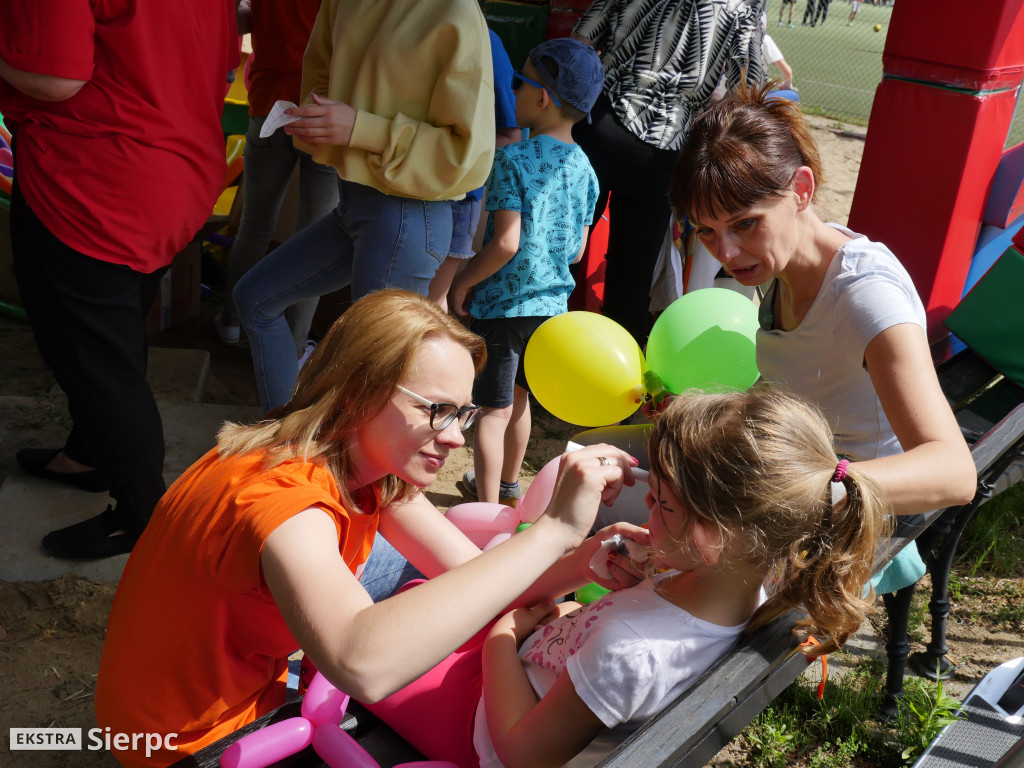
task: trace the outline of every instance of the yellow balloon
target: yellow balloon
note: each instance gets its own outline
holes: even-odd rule
[[[639,406],[642,399],[642,376],[646,368],[642,352],[630,333],[612,320],[596,313],[575,311],[553,317],[543,323],[532,335],[525,350],[524,363],[526,377],[531,390],[542,406],[560,419],[581,426],[602,426],[618,422],[630,416]]]

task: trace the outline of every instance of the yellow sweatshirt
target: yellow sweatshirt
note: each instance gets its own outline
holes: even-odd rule
[[[311,92],[348,103],[357,111],[350,146],[324,145],[316,147],[295,142],[318,162],[334,166],[343,179],[373,187],[384,193],[425,200],[461,199],[466,193],[483,185],[491,168],[495,139],[493,72],[487,26],[476,0],[324,0],[304,55],[302,92],[307,103]]]

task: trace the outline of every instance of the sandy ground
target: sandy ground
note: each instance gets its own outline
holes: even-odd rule
[[[0,727],[6,740],[8,727],[94,727],[93,695],[105,624],[116,585],[91,583],[67,577],[44,583],[0,583]],[[0,413],[0,479],[10,469],[16,449],[26,446],[60,442],[67,425],[66,411],[45,367],[39,360],[26,327],[12,321],[1,320],[0,356],[7,371],[0,393],[9,403]],[[811,119],[827,173],[827,183],[819,192],[819,205],[826,220],[846,223],[863,148],[862,129],[839,125],[823,119]],[[240,350],[223,350],[214,343],[204,321],[154,338],[156,346],[205,346],[213,355],[209,395],[212,401],[255,404],[255,393],[247,367],[247,356]],[[7,752],[7,743],[0,746],[0,765],[33,767],[115,765],[105,752]],[[566,439],[579,430],[542,413],[536,417],[527,460],[530,475],[561,450]],[[430,494],[439,507],[446,508],[462,500],[454,484],[473,463],[469,449],[454,452]],[[988,654],[965,653],[962,625],[955,626],[949,638],[961,658],[968,656],[986,670]],[[988,646],[1020,645],[1013,636],[985,631]],[[48,399],[11,405],[10,397],[36,397],[50,392]]]

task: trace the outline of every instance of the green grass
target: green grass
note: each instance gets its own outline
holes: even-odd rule
[[[748,748],[738,765],[744,768],[776,768],[789,765],[805,765],[809,768],[845,768],[853,764],[892,768],[910,764],[914,759],[956,715],[959,704],[944,693],[941,685],[917,678],[906,679],[906,697],[901,701],[897,723],[889,725],[880,724],[874,717],[885,674],[884,663],[876,659],[866,659],[856,663],[844,674],[830,677],[823,700],[819,701],[815,694],[815,684],[802,677],[784,691],[740,737]]]
[[[894,8],[863,4],[852,27],[848,26],[849,4],[840,0],[833,0],[825,23],[815,28],[801,26],[804,3],[799,3],[793,17],[795,28],[778,27],[779,2],[772,3],[768,13],[767,31],[779,46],[785,59],[794,70],[794,84],[798,90],[803,109],[810,114],[819,114],[853,124],[867,125],[875,92],[882,77],[882,54]],[[1006,146],[1012,146],[1024,140],[1024,107],[1020,107],[1011,126]],[[771,66],[769,76],[777,76],[777,71]],[[876,24],[882,25],[879,32],[873,31]]]
[[[966,570],[968,576],[974,576],[980,572],[993,577],[1020,577],[1024,572],[1024,487],[1024,483],[1019,483],[998,496],[981,506],[965,530],[957,547],[956,566]]]
[[[849,667],[843,674],[830,676],[823,701],[816,700],[814,683],[803,676],[790,686],[738,737],[744,752],[736,768],[773,768],[795,764],[812,768],[838,768],[853,765],[869,765],[875,768],[896,768],[911,764],[943,727],[957,717],[958,703],[937,684],[909,675],[904,679],[905,696],[901,701],[897,723],[883,726],[874,717],[884,683],[886,660],[871,657],[854,662],[852,656],[841,650],[836,656],[849,660]],[[980,611],[964,621],[974,624],[981,622],[1020,634],[1024,629],[1024,481],[982,506],[963,534],[950,582],[950,595],[956,603],[970,595]],[[929,594],[927,590],[917,590],[911,609],[909,632],[917,641],[923,641]]]

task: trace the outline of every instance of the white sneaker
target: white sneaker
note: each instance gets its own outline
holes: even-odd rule
[[[219,341],[223,346],[235,346],[240,340],[241,333],[240,324],[228,325],[223,323],[222,312],[218,312],[213,319],[213,325]]]
[[[317,342],[308,339],[298,361],[298,367],[300,371],[310,358],[317,346]]]

